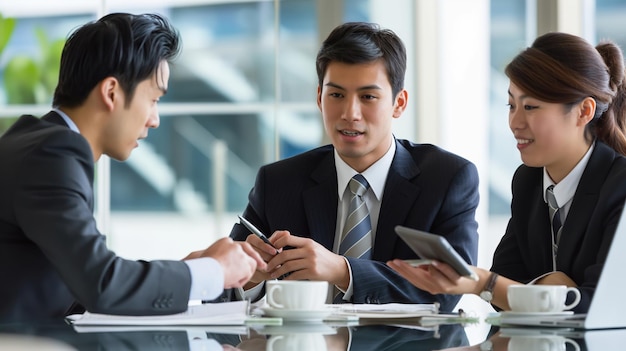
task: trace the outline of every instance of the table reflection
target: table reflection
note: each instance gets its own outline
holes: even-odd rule
[[[626,334],[626,329],[586,331],[554,329],[520,328],[493,328],[485,340],[473,345],[469,344],[465,326],[458,324],[442,325],[429,329],[383,325],[338,325],[319,323],[304,324],[291,323],[281,326],[189,327],[162,327],[138,330],[121,327],[90,327],[77,330],[61,321],[57,323],[32,325],[20,324],[0,324],[0,350],[9,349],[3,341],[36,337],[44,338],[36,341],[51,340],[56,344],[62,343],[69,347],[62,349],[87,350],[144,350],[267,351],[307,351],[311,350],[322,351],[399,351],[403,350],[420,351],[442,350],[453,351],[506,351],[529,350],[552,351],[591,351],[622,350]]]
[[[469,344],[464,329],[462,325],[450,325],[440,326],[432,330],[424,330],[382,325],[355,326],[327,328],[318,327],[306,330],[306,326],[302,324],[302,330],[295,331],[294,326],[274,327],[266,327],[259,330],[254,330],[236,346],[241,351],[277,351],[294,350],[303,351],[316,350],[337,351],[356,350],[360,351],[375,350],[416,350],[414,351],[440,349]]]
[[[462,325],[447,325],[427,330],[380,325],[354,326],[319,324],[290,324],[282,326],[235,327],[205,327],[183,328],[162,327],[145,330],[131,330],[121,327],[110,327],[104,328],[92,327],[75,330],[72,326],[63,323],[34,325],[16,324],[0,325],[0,335],[10,335],[33,336],[52,339],[65,344],[77,350],[206,350],[279,351],[284,350],[297,351],[320,350],[324,351],[369,350],[431,350],[455,347],[468,346],[468,341]],[[0,338],[0,349],[4,349]]]
[[[183,330],[165,330],[115,331],[89,332],[79,333],[70,326],[61,322],[57,323],[35,325],[13,324],[0,326],[0,334],[17,335],[26,335],[47,338],[67,344],[77,350],[153,350],[157,351],[164,350],[189,350],[190,346],[187,332]],[[5,349],[2,345],[2,338],[0,338],[0,349]]]

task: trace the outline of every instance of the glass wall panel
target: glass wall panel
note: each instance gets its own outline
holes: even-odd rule
[[[596,16],[595,20],[596,26],[596,41],[604,39],[609,39],[615,42],[624,50],[626,50],[626,23],[624,20],[626,17],[626,3],[622,0],[596,0]]]
[[[491,40],[490,59],[491,75],[490,94],[491,98],[489,134],[489,196],[489,215],[496,217],[500,216],[508,217],[510,213],[510,205],[511,193],[510,186],[513,172],[521,163],[519,153],[515,147],[513,138],[508,123],[508,97],[507,93],[509,81],[504,72],[504,68],[513,57],[527,46],[526,29],[526,0],[500,0],[491,2]],[[487,175],[481,175],[482,179]]]

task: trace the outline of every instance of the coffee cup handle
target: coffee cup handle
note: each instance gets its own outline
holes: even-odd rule
[[[573,308],[578,305],[581,299],[581,295],[579,290],[578,289],[573,287],[569,287],[568,289],[567,287],[567,293],[572,292],[574,293],[575,297],[574,301],[573,302],[569,304],[564,306],[564,310],[569,310]]]
[[[267,350],[273,351],[274,349],[274,344],[279,340],[281,340],[285,337],[282,335],[275,335],[271,337],[268,339]],[[580,351],[578,348],[577,351]]]
[[[272,307],[280,308],[284,308],[284,304],[277,303],[274,297],[277,291],[281,291],[283,286],[277,285],[272,288],[267,295],[268,304]]]
[[[567,344],[569,343],[571,345],[572,345],[575,351],[580,351],[580,347],[577,342],[571,339],[567,338],[566,337],[565,342]]]

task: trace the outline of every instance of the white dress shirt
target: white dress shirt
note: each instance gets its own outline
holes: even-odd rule
[[[555,184],[546,171],[545,166],[543,169],[543,198],[547,204],[546,191],[549,186],[554,185],[553,191],[558,205],[560,209],[559,216],[562,224],[564,224],[570,209],[575,192],[595,146],[595,142],[594,141],[584,156],[566,177],[557,184]],[[547,272],[535,278],[527,284],[535,284],[540,279],[552,273],[553,272]],[[566,234],[563,230],[562,234]],[[555,271],[556,267],[552,270]]]
[[[564,224],[578,185],[595,146],[595,142],[594,141],[584,156],[566,177],[557,184],[555,184],[548,174],[545,168],[543,170],[543,194],[544,200],[547,204],[546,191],[549,186],[554,185],[553,191],[559,208],[560,220]]]

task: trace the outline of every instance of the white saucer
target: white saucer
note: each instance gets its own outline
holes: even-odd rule
[[[276,309],[269,307],[260,307],[264,314],[271,317],[279,317],[285,319],[283,320],[296,321],[308,322],[315,321],[322,321],[326,317],[333,313],[334,310],[326,308],[318,310],[292,310]]]
[[[550,312],[522,312],[506,311],[502,311],[504,312],[500,312],[501,317],[525,317],[548,316],[563,316],[572,315],[573,311]]]

